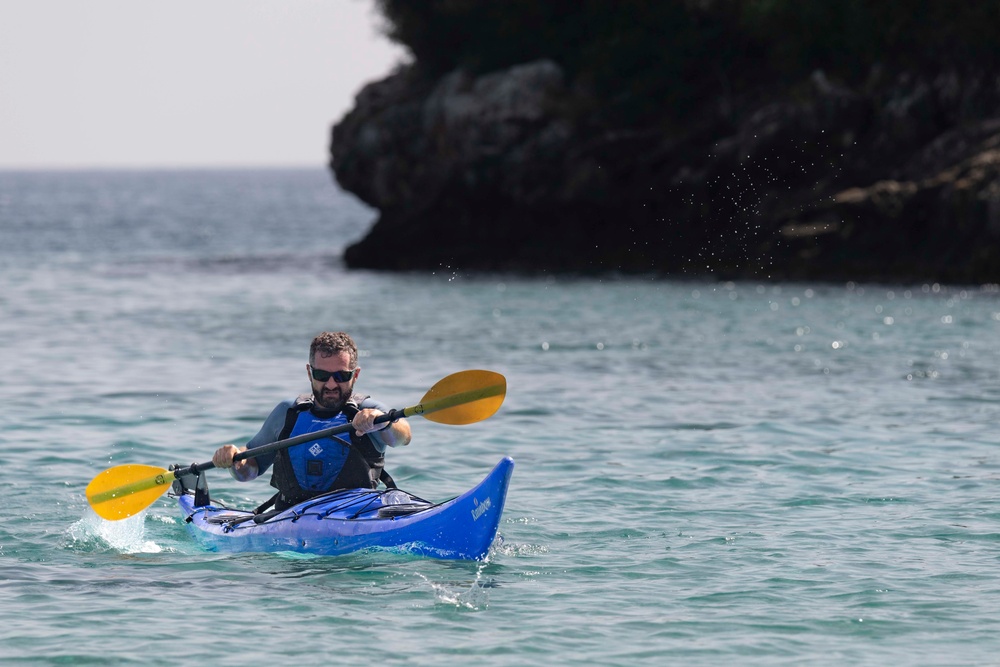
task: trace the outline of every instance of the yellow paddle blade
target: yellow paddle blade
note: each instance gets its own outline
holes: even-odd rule
[[[86,489],[86,494],[89,504],[100,517],[112,521],[128,518],[147,508],[169,488],[174,478],[174,472],[153,466],[134,464],[127,464],[111,468],[95,476]]]
[[[450,375],[437,382],[423,397],[420,404],[403,410],[406,416],[418,414],[433,422],[452,425],[460,425],[473,423],[486,419],[495,413],[503,402],[506,392],[506,381],[503,375],[491,371],[479,370],[467,370]]]

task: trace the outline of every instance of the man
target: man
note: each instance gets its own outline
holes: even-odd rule
[[[250,481],[274,465],[270,484],[279,490],[274,499],[276,509],[282,510],[304,500],[331,490],[343,488],[375,488],[381,479],[389,486],[395,486],[383,470],[385,448],[406,445],[412,440],[410,426],[405,419],[375,425],[374,420],[389,410],[386,406],[366,396],[354,396],[353,389],[360,372],[357,346],[348,334],[341,332],[323,332],[312,341],[307,370],[313,394],[284,401],[274,408],[257,434],[241,449],[231,444],[220,447],[212,458],[215,467],[228,468],[237,481]],[[352,424],[353,432],[348,436],[323,438],[260,456],[233,462],[237,453],[287,438],[347,423]]]

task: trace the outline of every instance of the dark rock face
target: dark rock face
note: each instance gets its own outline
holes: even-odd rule
[[[600,104],[585,91],[569,86],[555,62],[536,61],[476,78],[458,70],[435,82],[425,82],[408,69],[365,87],[351,112],[333,130],[331,166],[339,183],[382,213],[369,235],[345,253],[348,266],[381,269],[546,272],[614,272],[740,278],[977,282],[1000,282],[1000,75],[992,71],[874,72],[863,89],[850,89],[831,83],[820,71],[791,90],[759,92],[752,98],[721,97],[685,126],[616,129],[598,121]]]

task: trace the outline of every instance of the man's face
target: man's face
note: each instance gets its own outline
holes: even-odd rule
[[[350,363],[350,356],[346,351],[326,358],[319,353],[312,364],[307,367],[316,405],[321,408],[338,411],[342,409],[351,395],[360,369],[352,369]],[[347,373],[350,377],[345,381],[339,382],[330,373]],[[331,375],[322,380],[317,380],[314,376],[317,371],[322,375]]]

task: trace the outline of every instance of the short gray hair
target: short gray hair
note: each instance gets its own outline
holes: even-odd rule
[[[315,337],[312,342],[310,348],[309,363],[314,364],[317,353],[325,357],[333,356],[343,352],[348,352],[350,361],[350,369],[357,368],[358,350],[352,338],[346,332],[323,332]]]

